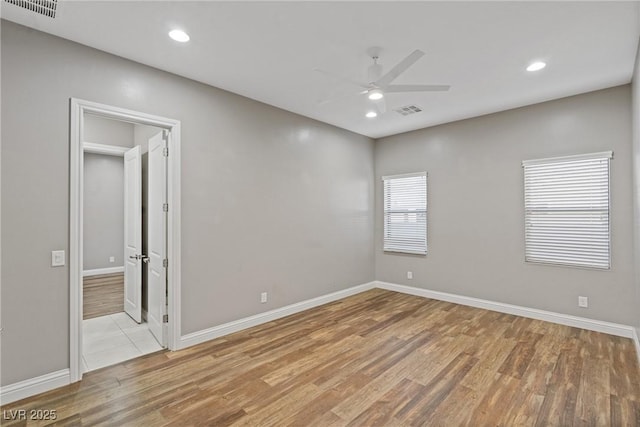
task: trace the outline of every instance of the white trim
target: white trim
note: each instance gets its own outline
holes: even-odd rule
[[[69,372],[71,382],[79,381],[82,377],[81,355],[82,347],[81,327],[82,311],[82,273],[83,257],[82,253],[83,243],[82,239],[83,221],[82,215],[83,189],[83,146],[82,139],[84,124],[84,114],[88,113],[106,118],[153,126],[169,130],[170,134],[168,145],[169,153],[167,176],[167,185],[169,209],[168,220],[168,292],[169,317],[168,330],[168,349],[176,350],[180,340],[180,275],[181,243],[180,220],[181,213],[180,178],[180,121],[75,98],[70,98],[70,226],[69,269],[70,316],[69,343],[70,347]]]
[[[425,171],[423,172],[408,173],[393,175],[383,176],[380,178],[384,181],[385,180],[402,178],[417,177],[427,176],[427,172]]]
[[[633,328],[633,338],[634,343],[639,366],[640,366],[640,333],[638,328]]]
[[[375,282],[367,283],[296,303],[276,309],[202,330],[185,335],[180,338],[180,349],[192,346],[198,344],[233,333],[278,319],[334,301],[366,291],[374,288]]]
[[[82,276],[84,277],[100,275],[119,273],[124,272],[124,266],[118,266],[114,267],[102,268],[87,270],[82,271]]]
[[[383,247],[383,252],[388,253],[410,254],[415,255],[427,255],[427,251],[414,251],[410,250],[392,249],[384,249]]]
[[[58,371],[5,386],[0,388],[0,404],[3,405],[10,403],[38,394],[42,393],[70,384],[70,373],[69,369],[64,369]]]
[[[500,312],[549,322],[628,338],[633,338],[635,332],[632,326],[591,319],[520,306],[448,293],[384,282],[376,281],[376,287],[379,288],[422,297]]]
[[[167,202],[170,206],[167,216],[167,257],[169,261],[167,280],[168,280],[168,313],[169,318],[168,327],[168,349],[173,350],[179,349],[181,330],[181,203],[181,123],[177,120],[171,128],[167,142],[169,157],[167,169]]]
[[[87,142],[83,142],[82,145],[83,151],[86,153],[99,154],[115,156],[124,157],[124,155],[131,147],[124,147],[109,145]]]
[[[378,288],[428,298],[525,317],[578,328],[634,339],[640,361],[640,348],[635,329],[630,326],[575,316],[481,299],[402,285],[378,281],[374,281],[290,305],[188,334],[181,337],[178,349],[182,349],[281,318],[293,314],[372,289]]]
[[[640,363],[640,341],[637,329],[629,326],[579,317],[530,308],[419,288],[379,281],[374,281],[269,311],[182,336],[173,350],[182,349],[268,322],[372,289],[377,288],[474,307],[585,329],[630,338],[634,341],[639,363]],[[72,382],[69,368],[23,381],[0,388],[0,401],[2,405],[67,385]]]
[[[69,253],[69,296],[70,300],[69,333],[70,356],[69,368],[70,382],[79,381],[82,377],[82,349],[81,322],[83,318],[83,291],[81,273],[83,262],[83,244],[82,240],[83,224],[82,208],[83,204],[83,169],[84,165],[81,138],[83,134],[84,120],[83,108],[79,101],[72,98],[70,105],[70,190],[69,200],[70,204]]]
[[[606,151],[604,152],[590,153],[584,154],[564,156],[558,157],[537,159],[525,160],[522,161],[522,166],[536,165],[542,163],[554,163],[576,161],[582,160],[603,159],[613,159],[613,151]]]

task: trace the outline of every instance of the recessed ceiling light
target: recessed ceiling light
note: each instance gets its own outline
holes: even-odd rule
[[[383,92],[379,89],[373,89],[368,92],[368,98],[372,100],[378,100],[383,98]]]
[[[175,29],[169,32],[169,36],[174,40],[180,42],[188,42],[190,39],[189,35],[185,32],[181,30]]]
[[[369,118],[373,118],[377,117],[377,113],[374,111],[370,111],[366,113],[366,117]]]
[[[526,70],[531,72],[540,70],[546,67],[546,63],[544,62],[538,61],[530,64],[526,69]]]

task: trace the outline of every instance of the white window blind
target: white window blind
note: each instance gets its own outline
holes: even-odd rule
[[[384,251],[399,252],[417,254],[427,254],[427,175],[425,171],[419,173],[389,176],[383,177],[384,195]]]
[[[524,161],[525,229],[525,261],[606,269],[610,268],[609,187],[609,164],[613,152],[604,152],[584,155],[547,159]]]

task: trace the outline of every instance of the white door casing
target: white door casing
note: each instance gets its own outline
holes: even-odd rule
[[[142,192],[141,179],[141,151],[139,145],[125,152],[124,159],[124,310],[132,319],[139,323],[142,321],[142,271],[141,267],[142,243],[142,219],[141,196]]]
[[[75,382],[82,379],[82,334],[83,310],[82,303],[83,227],[83,148],[84,118],[85,114],[92,114],[107,118],[166,129],[170,131],[168,146],[170,153],[167,162],[167,199],[171,209],[167,215],[167,239],[166,243],[168,264],[167,275],[167,289],[168,331],[167,347],[172,351],[182,347],[180,319],[181,297],[181,198],[180,194],[181,168],[181,125],[179,120],[172,119],[119,107],[76,98],[70,98],[70,164],[69,233],[69,382]]]
[[[163,318],[166,313],[167,297],[167,268],[163,265],[166,257],[166,247],[167,213],[165,209],[167,201],[167,158],[164,153],[167,146],[164,134],[169,134],[165,130],[149,139],[148,164],[148,201],[147,248],[149,259],[147,266],[147,320],[150,331],[162,346],[166,346],[166,331],[164,327]]]

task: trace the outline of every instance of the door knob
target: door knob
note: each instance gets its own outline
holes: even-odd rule
[[[143,254],[135,254],[137,255],[132,255],[128,257],[131,259],[141,260],[146,263],[150,262],[150,258],[147,256]]]

